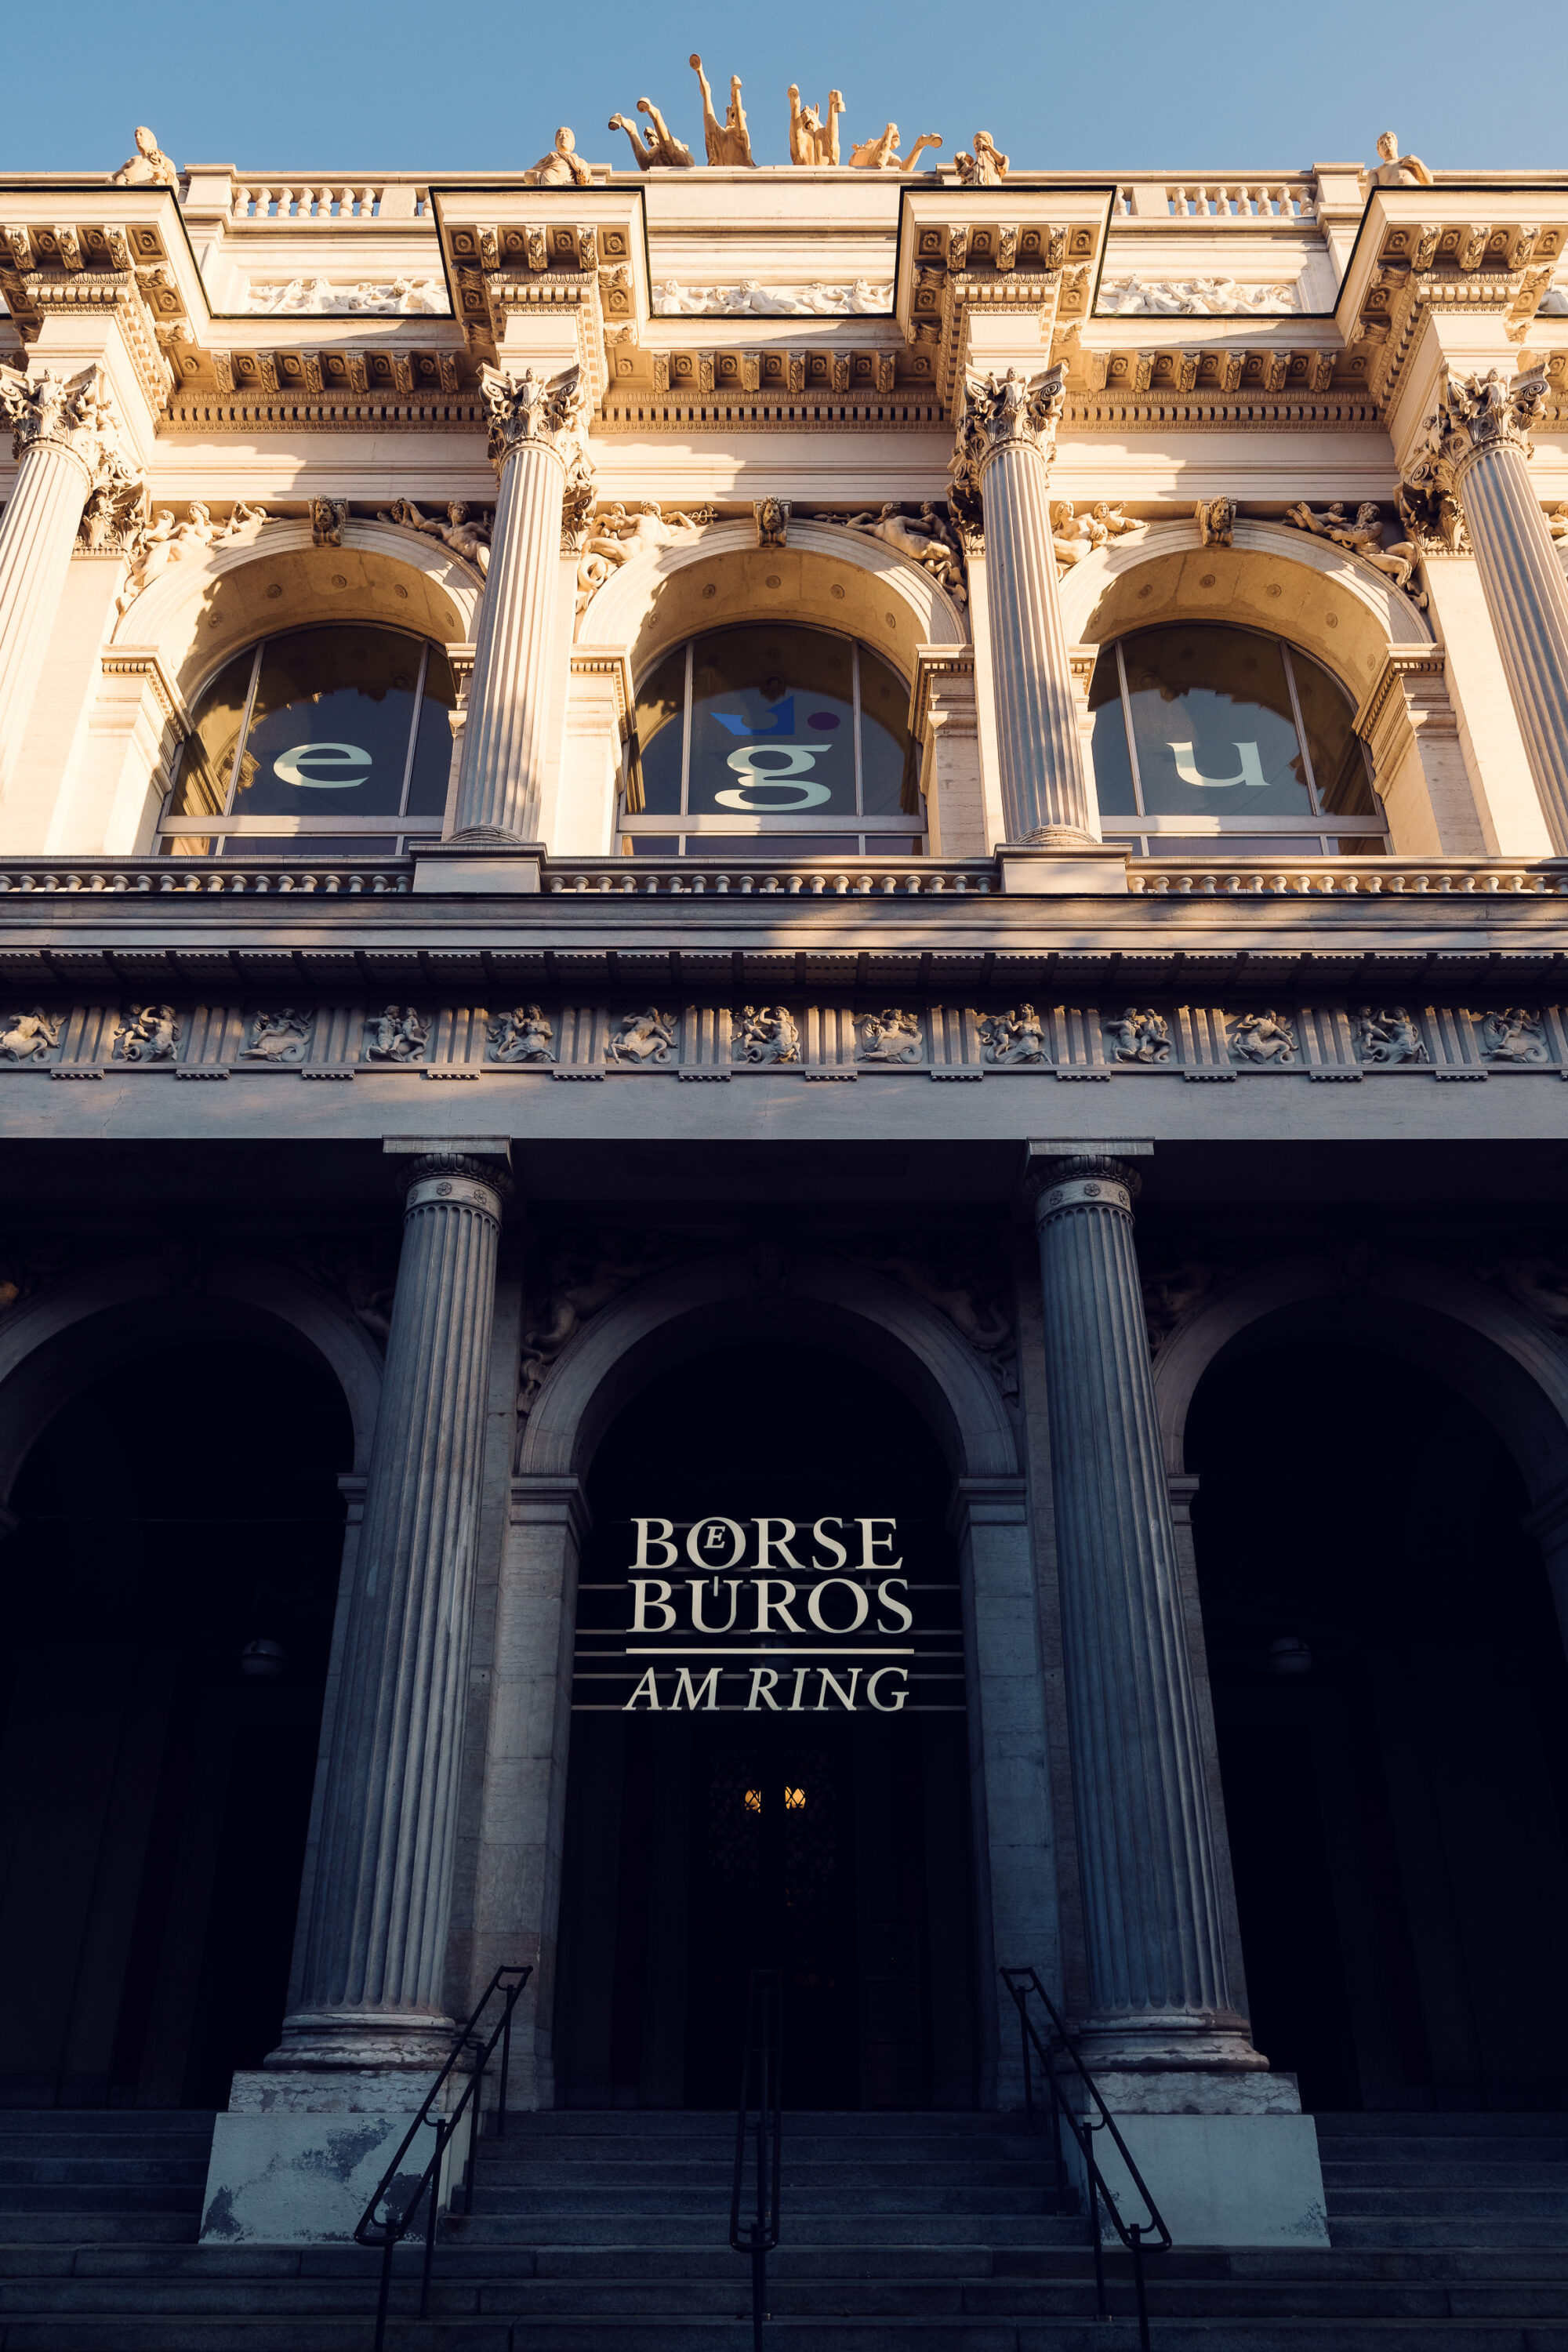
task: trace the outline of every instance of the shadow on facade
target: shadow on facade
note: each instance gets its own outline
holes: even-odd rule
[[[1275,2068],[1296,2071],[1309,2109],[1524,2109],[1568,2105],[1568,2038],[1558,1997],[1568,1956],[1568,1672],[1540,1549],[1520,1527],[1528,1501],[1518,1468],[1496,1431],[1452,1389],[1364,1347],[1284,1343],[1283,1318],[1271,1318],[1224,1355],[1199,1385],[1188,1427],[1188,1463],[1201,1475],[1194,1528],[1254,2039]]]
[[[335,1478],[353,1455],[349,1415],[335,1381],[309,1353],[195,1339],[142,1355],[74,1396],[35,1444],[11,1497],[19,1523],[4,1551],[6,1586],[3,1777],[11,1820],[0,1897],[0,2102],[28,2105],[221,2106],[235,2068],[257,2066],[279,2039],[342,1546],[343,1507]]]
[[[955,1553],[944,1528],[951,1476],[943,1453],[905,1398],[864,1367],[813,1349],[774,1347],[722,1349],[634,1397],[604,1435],[588,1484],[595,1527],[584,1553],[578,1611],[578,1669],[570,1763],[557,2031],[563,2104],[579,2106],[730,2107],[738,2091],[747,1972],[753,1964],[784,1968],[785,2104],[815,2108],[973,2106],[978,2061],[962,1623]],[[746,1706],[742,1674],[721,1709],[625,1708],[621,1681],[594,1682],[624,1642],[631,1520],[653,1511],[680,1525],[721,1512],[740,1522],[779,1514],[808,1530],[820,1515],[884,1514],[895,1521],[919,1647],[906,1708],[847,1708],[810,1668],[795,1705],[794,1662],[780,1669],[779,1712]]]

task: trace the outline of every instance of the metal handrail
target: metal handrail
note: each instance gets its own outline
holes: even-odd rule
[[[417,2209],[428,2190],[419,2316],[426,2319],[444,2164],[462,2120],[473,2106],[462,2179],[466,2210],[471,2208],[474,2147],[483,2079],[499,2041],[502,2050],[494,2136],[505,2137],[512,2015],[520,1996],[532,1972],[531,1965],[499,1967],[466,2024],[458,2031],[453,2048],[370,2199],[353,2234],[358,2244],[383,2248],[374,2352],[384,2352],[394,2256],[396,2247],[409,2232]],[[401,2173],[404,2159],[421,2129],[433,2123],[436,2134],[435,2150],[398,2211],[376,2215]],[[460,2096],[448,2114],[431,2115],[451,2074],[466,2053],[473,2060]],[[502,1996],[502,2011],[481,2045],[479,2030],[481,2017],[499,1990]]]
[[[1102,2203],[1121,2241],[1131,2254],[1141,2352],[1149,2352],[1150,2337],[1143,2258],[1151,2242],[1155,2252],[1170,2251],[1173,2237],[1117,2126],[1034,1968],[1004,1967],[999,1970],[1017,2007],[1020,2021],[1026,2109],[1030,2130],[1036,2129],[1032,2056],[1037,2053],[1048,2089],[1058,2172],[1062,2165],[1061,2126],[1065,2120],[1083,2159],[1088,2181],[1099,2318],[1109,2319],[1100,2221]],[[1094,2134],[1107,2132],[1149,2217],[1137,2224],[1124,2221],[1093,2150]],[[1065,2099],[1057,2072],[1058,2055],[1065,2052],[1078,2081],[1092,2104],[1093,2112],[1081,2111]],[[1037,1995],[1052,2024],[1054,2038],[1049,2045],[1042,2038],[1026,2006],[1031,1990]]]
[[[752,2266],[753,2352],[762,2352],[762,2330],[766,2313],[766,2256],[779,2242],[782,2126],[782,1974],[776,1968],[752,1969],[749,1978],[745,2046],[742,2061],[730,2215],[730,2244],[734,2251],[750,2254]],[[741,2222],[748,2132],[755,2130],[755,2212],[746,2224]],[[751,2100],[754,2076],[756,2097]]]

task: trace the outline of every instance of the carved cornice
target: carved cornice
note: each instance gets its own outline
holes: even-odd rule
[[[42,226],[36,223],[0,225],[0,290],[24,342],[35,342],[47,318],[78,320],[83,310],[112,313],[151,412],[161,409],[188,355],[179,347],[195,343],[184,302],[159,230],[147,222]]]
[[[1489,312],[1500,316],[1510,337],[1518,341],[1526,331],[1568,240],[1568,226],[1479,220],[1462,223],[1405,220],[1384,224],[1379,247],[1356,296],[1352,314],[1342,320],[1347,345],[1342,372],[1363,384],[1384,414],[1392,403],[1426,314],[1435,310],[1462,311],[1467,320]]]

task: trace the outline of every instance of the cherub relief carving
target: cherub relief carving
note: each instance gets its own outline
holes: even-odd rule
[[[669,545],[686,542],[716,517],[716,509],[706,506],[689,512],[674,509],[666,515],[656,501],[632,501],[630,505],[616,501],[593,517],[578,563],[576,609],[580,614],[613,572],[638,556]]]
[[[31,1012],[16,1011],[0,1016],[0,1060],[17,1065],[46,1060],[58,1045],[62,1020],[36,1006]]]
[[[1172,1051],[1168,1024],[1154,1010],[1129,1008],[1119,1019],[1108,1020],[1104,1024],[1105,1036],[1112,1045],[1114,1058],[1120,1062],[1147,1065],[1167,1061]]]
[[[414,530],[436,538],[483,573],[488,573],[493,509],[479,510],[460,500],[448,503],[446,522],[425,516],[414,501],[399,499],[391,509],[378,512],[377,520]]]
[[[579,1328],[634,1283],[673,1263],[679,1253],[676,1244],[661,1235],[613,1230],[566,1236],[549,1255],[546,1295],[542,1322],[525,1332],[520,1360],[519,1415],[525,1418],[531,1410],[548,1371]]]
[[[905,1064],[915,1063],[923,1057],[924,1043],[919,1016],[913,1013],[887,1007],[879,1013],[863,1016],[858,1024],[860,1034],[859,1056],[862,1060]]]
[[[552,148],[524,177],[534,185],[546,186],[572,184],[584,186],[592,185],[592,172],[576,153],[574,132],[563,125],[557,130]]]
[[[840,161],[838,120],[846,109],[842,93],[833,89],[827,96],[826,129],[817,108],[801,105],[798,85],[791,84],[787,92],[790,108],[790,152],[792,163],[805,167],[838,167]]]
[[[997,150],[990,133],[978,130],[973,139],[973,156],[959,150],[954,156],[954,165],[960,181],[970,186],[995,186],[1005,181],[1009,168],[1009,158]]]
[[[1416,1023],[1403,1005],[1373,1013],[1370,1006],[1362,1006],[1356,1013],[1358,1051],[1363,1063],[1388,1067],[1406,1061],[1426,1062],[1430,1058]]]
[[[1042,1016],[1027,1002],[1008,1013],[985,1016],[978,1025],[985,1061],[997,1066],[1037,1064],[1048,1057]]]
[[[129,578],[117,601],[117,611],[122,614],[149,584],[170,566],[239,537],[268,521],[266,509],[237,503],[226,524],[215,523],[205,504],[192,500],[187,520],[177,523],[171,509],[159,509],[151,520],[142,524],[128,548]]]
[[[174,1059],[180,1033],[180,1022],[174,1007],[166,1004],[131,1007],[116,1042],[116,1052],[125,1062],[146,1063]]]
[[[1285,510],[1284,522],[1359,554],[1425,609],[1426,595],[1410,583],[1420,551],[1412,541],[1403,541],[1385,550],[1383,545],[1384,528],[1380,507],[1374,500],[1360,503],[1353,524],[1345,515],[1342,502],[1332,502],[1320,518],[1304,501]]]
[[[1051,503],[1049,512],[1053,539],[1053,550],[1058,565],[1068,570],[1112,538],[1125,534],[1141,527],[1136,518],[1128,518],[1121,509],[1100,501],[1081,515],[1075,515],[1070,500]]]
[[[489,1022],[488,1034],[493,1060],[501,1064],[540,1064],[556,1061],[556,1055],[552,1046],[553,1028],[537,1003],[522,1005],[504,1013]]]
[[[898,152],[900,135],[897,124],[889,122],[880,136],[852,147],[849,161],[852,167],[888,170],[907,173],[913,171],[923,151],[941,148],[944,142],[940,134],[923,134],[917,140],[907,159],[900,161]]]
[[[730,102],[724,122],[721,124],[714,110],[711,90],[699,54],[691,53],[689,62],[699,78],[703,109],[705,143],[708,164],[718,167],[756,167],[741,97],[742,84],[740,76],[731,76]]]
[[[178,186],[179,173],[173,159],[161,149],[152,130],[146,126],[138,126],[135,131],[136,152],[110,177],[110,184],[121,186],[165,185],[173,188]]]
[[[800,1060],[798,1029],[792,1014],[784,1006],[764,1006],[757,1008],[748,1005],[740,1009],[734,1019],[734,1040],[738,1058],[753,1065],[771,1063],[794,1064]]]
[[[313,1018],[311,1012],[284,1005],[276,1011],[258,1010],[254,1016],[250,1042],[241,1050],[241,1059],[278,1064],[302,1062],[308,1047]]]
[[[1545,1063],[1550,1057],[1542,1020],[1521,1007],[1485,1013],[1482,1022],[1482,1051],[1487,1059],[1521,1065]]]
[[[389,1004],[382,1013],[366,1020],[364,1034],[366,1058],[374,1061],[406,1063],[422,1058],[428,1040],[430,1024],[415,1007]]]
[[[918,522],[905,516],[897,503],[888,503],[877,514],[869,510],[845,518],[824,516],[813,519],[839,524],[879,539],[929,572],[960,604],[968,603],[958,538],[948,521],[930,501],[923,503]]]
[[[655,168],[694,168],[695,160],[691,149],[671,133],[658,109],[646,96],[637,100],[637,111],[647,117],[652,127],[645,142],[634,122],[618,111],[609,119],[608,128],[624,130],[629,140],[640,171]]]
[[[1243,1015],[1232,1024],[1230,1034],[1231,1050],[1237,1057],[1253,1064],[1283,1066],[1294,1059],[1298,1048],[1293,1023],[1288,1016],[1271,1011]]]
[[[645,1012],[626,1016],[608,1038],[605,1047],[606,1058],[615,1063],[666,1063],[676,1045],[679,1014],[673,1013],[667,1014],[651,1006]]]

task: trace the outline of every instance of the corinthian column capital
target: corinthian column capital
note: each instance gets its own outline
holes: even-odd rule
[[[13,428],[13,456],[19,461],[32,449],[48,446],[64,450],[82,466],[91,490],[132,474],[120,447],[120,425],[108,377],[96,362],[68,380],[46,369],[34,376],[0,365],[0,411]]]
[[[1509,445],[1531,455],[1530,435],[1550,394],[1544,367],[1533,373],[1506,381],[1495,368],[1485,376],[1448,376],[1433,427],[1441,453],[1460,476],[1472,459]]]
[[[586,410],[586,392],[580,366],[574,365],[551,377],[529,366],[518,376],[488,366],[481,368],[480,385],[489,421],[489,453],[499,475],[515,452],[531,446],[547,448],[568,467],[580,453],[580,435]]]
[[[957,446],[963,456],[978,469],[1005,448],[1025,445],[1037,448],[1049,459],[1054,454],[1056,428],[1066,402],[1066,365],[1065,362],[1033,377],[1009,365],[1004,373],[968,372],[965,376],[963,403],[957,424]]]

